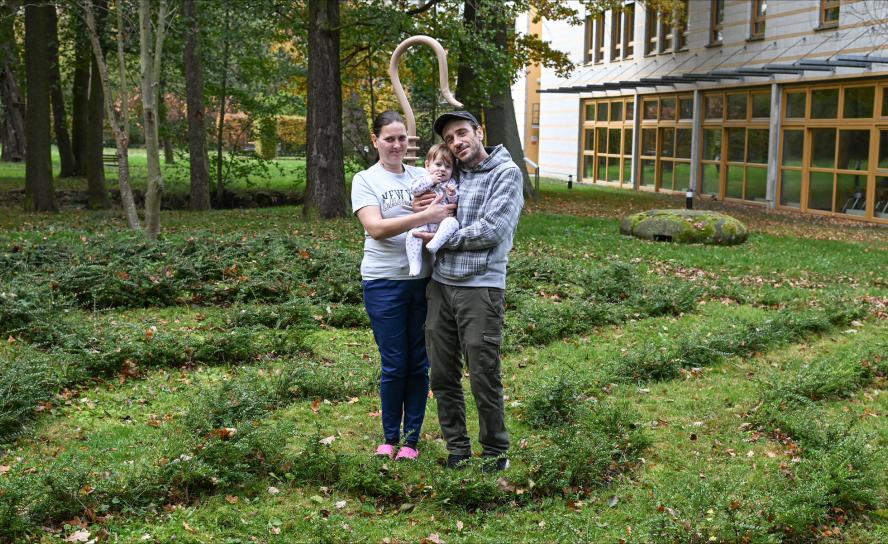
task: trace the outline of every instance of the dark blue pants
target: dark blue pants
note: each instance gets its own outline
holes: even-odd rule
[[[381,371],[380,390],[383,433],[387,442],[400,442],[402,422],[404,440],[414,445],[419,439],[424,418],[429,386],[428,370],[429,366],[425,344],[424,327],[426,316],[426,302],[425,289],[429,280],[425,278],[412,280],[371,280],[363,282],[364,301],[381,357]]]

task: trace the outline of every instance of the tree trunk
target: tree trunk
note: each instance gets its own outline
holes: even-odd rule
[[[79,21],[75,21],[75,30],[77,38],[77,44],[75,55],[72,88],[72,129],[71,134],[72,150],[75,166],[75,176],[86,176],[88,138],[88,109],[90,85],[90,70],[91,60],[89,38],[84,34],[85,30],[79,23]]]
[[[103,110],[105,106],[105,97],[99,73],[98,63],[93,59],[90,72],[90,89],[87,107],[88,111],[87,116],[88,120],[86,145],[85,166],[87,181],[88,205],[89,209],[110,209],[110,200],[106,186],[103,161],[104,141],[104,119]]]
[[[90,209],[109,209],[111,204],[106,185],[103,160],[104,142],[104,128],[106,100],[104,88],[100,74],[100,70],[95,54],[90,65],[90,78],[89,93],[87,105],[87,117],[84,170],[87,178],[88,205]],[[104,41],[105,26],[108,9],[108,0],[95,0],[96,6],[93,31],[104,53],[105,48]],[[107,98],[109,103],[114,103],[110,94]]]
[[[323,218],[343,217],[347,215],[342,147],[342,111],[340,65],[340,23],[339,4],[337,0],[317,0],[309,2],[308,36],[308,100],[307,123],[307,184],[303,213],[307,216],[317,215]]]
[[[50,59],[50,68],[49,75],[51,94],[53,125],[56,138],[56,144],[60,159],[60,170],[59,177],[70,177],[75,175],[75,167],[73,154],[67,126],[67,121],[59,64],[58,20],[55,6],[51,6],[50,12],[50,18],[48,30],[49,34],[49,39],[48,43]]]
[[[504,78],[502,82],[494,92],[492,98],[492,105],[484,110],[485,128],[488,145],[494,145],[503,144],[522,173],[524,193],[527,198],[536,198],[535,190],[531,182],[526,165],[515,114],[514,104],[508,79]],[[498,22],[494,38],[496,46],[504,51],[508,46],[508,34],[514,27],[514,21],[502,17]]]
[[[26,126],[26,139],[28,143],[26,152],[25,207],[26,211],[56,211],[53,183],[51,155],[50,89],[49,78],[49,50],[47,45],[49,37],[50,10],[55,9],[41,0],[32,0],[25,8],[25,38],[27,93]]]
[[[222,154],[223,150],[224,120],[226,105],[227,80],[230,58],[230,46],[228,38],[231,13],[230,9],[226,8],[224,19],[222,73],[219,112],[217,117],[216,150],[216,206],[222,208],[224,200],[223,163],[223,158]]]
[[[160,207],[164,187],[160,163],[157,109],[158,86],[166,21],[166,0],[160,0],[155,34],[152,29],[151,0],[139,0],[141,88],[148,176],[148,183],[145,199],[145,231],[149,238],[156,239],[160,229]]]
[[[457,70],[457,86],[455,98],[464,105],[465,110],[473,113],[477,118],[481,119],[481,106],[475,95],[474,88],[476,76],[472,64],[478,59],[468,57],[464,54],[459,55]],[[481,22],[476,11],[477,0],[465,0],[463,12],[463,24],[470,29],[470,35],[476,35],[480,28]]]
[[[167,114],[167,110],[165,96],[165,80],[162,72],[158,87],[158,111],[159,133],[164,155],[164,164],[175,164],[175,157]]]
[[[97,24],[91,0],[85,0],[84,5],[89,39],[94,55],[94,62],[97,67],[96,76],[108,98],[104,105],[115,140],[118,164],[118,181],[122,203],[130,227],[135,230],[141,229],[129,181],[129,164],[128,160],[129,126],[128,94],[126,85],[121,85],[119,98],[122,106],[119,117],[113,109],[113,95],[111,90],[107,64],[97,30]],[[126,70],[124,52],[124,25],[122,11],[118,3],[117,16],[117,26],[118,30],[117,45],[118,73],[120,81],[126,81]]]
[[[195,10],[195,0],[184,0],[183,8],[186,27],[186,42],[184,48],[184,62],[186,93],[186,106],[188,121],[187,135],[190,161],[190,206],[192,210],[210,210],[210,197],[208,159],[206,143],[205,114],[203,95],[204,88],[202,60],[200,50],[200,29]]]
[[[20,162],[25,159],[26,148],[24,111],[25,105],[20,94],[15,75],[15,68],[18,64],[18,58],[14,25],[14,10],[7,4],[0,5],[0,99],[3,105],[3,113],[2,154],[0,160]]]

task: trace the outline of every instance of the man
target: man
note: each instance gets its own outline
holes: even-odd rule
[[[460,228],[436,254],[432,278],[427,288],[428,310],[426,321],[426,341],[431,368],[430,385],[437,400],[439,420],[448,451],[447,467],[459,467],[473,455],[466,427],[466,411],[462,385],[463,357],[470,373],[470,385],[477,407],[485,472],[503,470],[508,467],[509,436],[504,419],[504,403],[500,363],[507,263],[523,202],[521,172],[502,145],[491,148],[483,147],[483,130],[474,116],[466,110],[442,114],[434,123],[434,129],[458,160],[459,176],[459,202],[456,213]],[[433,233],[416,233],[417,237],[430,240]],[[430,200],[421,198],[416,202],[420,206]]]

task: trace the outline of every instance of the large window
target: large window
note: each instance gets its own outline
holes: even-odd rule
[[[759,39],[764,38],[765,33],[767,10],[767,0],[752,0],[752,7],[750,33],[750,39]]]
[[[839,20],[840,8],[841,0],[820,0],[820,16],[819,18],[820,28],[826,28],[837,27]]]
[[[767,194],[767,165],[769,141],[770,95],[769,89],[755,89],[704,94],[702,148],[700,170],[702,174],[701,193],[729,199],[737,199],[755,202],[765,202]]]
[[[644,96],[641,100],[641,108],[642,112],[640,141],[639,186],[658,191],[686,191],[691,184],[690,175],[693,117],[693,95],[662,95],[660,96]]]
[[[624,185],[631,187],[631,166],[634,111],[634,99],[621,97],[616,99],[591,100],[584,102],[584,121],[583,125],[581,177],[585,181],[593,181],[599,183],[607,183],[619,186]]]
[[[789,88],[784,91],[785,108],[781,134],[778,190],[779,206],[815,212],[888,221],[888,109],[886,85],[874,82],[852,83]]]
[[[724,6],[725,0],[711,0],[711,11],[710,30],[709,41],[710,45],[722,44],[723,40],[724,14]]]

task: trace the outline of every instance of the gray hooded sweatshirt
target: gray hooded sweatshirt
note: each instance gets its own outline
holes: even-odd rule
[[[523,204],[523,180],[520,170],[503,146],[485,149],[490,155],[474,168],[468,169],[460,165],[459,185],[460,199],[457,211],[457,218],[461,227],[437,253],[432,276],[436,281],[452,286],[505,288],[508,256]]]

